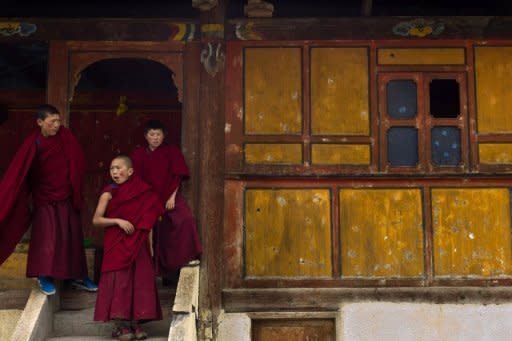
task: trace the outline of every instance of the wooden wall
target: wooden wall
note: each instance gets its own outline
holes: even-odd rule
[[[477,42],[458,41],[401,43],[385,42],[229,42],[227,53],[229,91],[226,96],[226,160],[224,248],[225,265],[224,288],[257,287],[335,286],[424,286],[496,283],[508,283],[512,276],[510,189],[512,183],[507,176],[512,156],[508,109],[511,99],[509,76],[511,48],[506,46],[482,46]],[[403,150],[411,150],[410,143],[400,137],[392,142],[390,132],[394,128],[409,128],[415,132],[413,151],[416,155],[411,164],[394,164],[391,156],[410,157]],[[389,83],[398,80],[414,83],[413,98],[389,97]],[[447,94],[432,86],[437,80],[457,90]],[[454,105],[444,113],[442,96],[455,96]]]

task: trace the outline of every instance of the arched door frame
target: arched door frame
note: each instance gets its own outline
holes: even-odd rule
[[[191,172],[191,178],[198,180],[192,182],[191,187],[185,189],[193,212],[197,212],[198,193],[199,183],[197,158],[199,149],[198,114],[199,91],[198,87],[199,77],[198,69],[193,63],[194,59],[199,61],[199,46],[193,43],[186,45],[180,42],[135,42],[113,41],[50,41],[49,50],[47,95],[47,102],[57,107],[61,113],[61,117],[65,126],[69,124],[70,106],[81,71],[95,62],[107,59],[126,58],[139,58],[158,62],[169,68],[173,73],[173,80],[178,91],[178,98],[182,105],[182,131],[181,138],[182,150]],[[183,79],[186,68],[187,80]]]

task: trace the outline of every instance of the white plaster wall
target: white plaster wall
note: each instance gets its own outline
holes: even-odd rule
[[[453,340],[476,340],[481,341],[490,340],[512,340],[512,304],[489,305],[467,304],[433,304],[411,303],[369,302],[362,303],[351,303],[341,305],[340,314],[340,322],[338,334],[342,340],[360,341],[377,340],[381,341],[414,340],[444,341]]]
[[[249,317],[245,314],[235,313],[229,313],[227,314],[221,314],[219,318],[219,322],[218,333],[217,341],[251,341],[251,321]]]

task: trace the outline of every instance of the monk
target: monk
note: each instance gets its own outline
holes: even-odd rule
[[[68,129],[62,126],[59,111],[51,105],[43,105],[36,110],[37,129],[21,145],[5,173],[0,185],[0,260],[0,265],[11,254],[30,225],[32,226],[27,265],[27,277],[36,277],[41,291],[48,296],[56,293],[54,279],[73,279],[73,285],[89,291],[96,291],[97,287],[87,276],[87,271],[81,223],[79,212],[82,202],[82,184],[85,168],[85,158],[78,141]]]
[[[177,146],[164,143],[166,129],[162,122],[155,120],[150,120],[145,125],[144,134],[147,144],[135,150],[132,155],[135,172],[157,192],[162,203],[166,209],[166,213],[156,226],[154,235],[155,247],[155,262],[158,273],[164,277],[171,275],[185,265],[198,265],[202,250],[195,221],[190,209],[179,192],[181,181],[189,177],[189,171],[182,154]]]
[[[141,327],[140,323],[163,318],[159,301],[152,261],[151,229],[160,215],[164,213],[164,209],[155,193],[151,191],[151,187],[136,176],[132,176],[133,170],[131,159],[125,156],[118,156],[112,160],[110,167],[110,173],[114,182],[103,189],[93,219],[93,225],[105,228],[104,241],[104,253],[98,292],[94,316],[94,321],[104,321],[115,320],[117,323],[112,335],[120,340],[145,339],[147,334]]]

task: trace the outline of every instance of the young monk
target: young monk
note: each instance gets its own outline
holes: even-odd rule
[[[166,127],[158,120],[150,120],[145,124],[144,135],[148,145],[136,149],[132,155],[135,172],[157,192],[162,203],[166,209],[166,213],[163,218],[156,226],[154,235],[155,247],[155,261],[159,274],[165,277],[175,272],[188,263],[192,265],[198,264],[202,249],[193,215],[179,191],[181,181],[189,177],[189,172],[183,156],[178,147],[164,143]]]
[[[38,127],[21,145],[5,173],[0,185],[0,265],[11,254],[31,223],[32,227],[27,265],[27,277],[37,277],[40,290],[47,295],[55,294],[54,279],[73,279],[74,285],[89,291],[96,291],[97,287],[87,276],[87,271],[83,240],[83,235],[79,213],[82,201],[81,189],[85,168],[85,159],[81,148],[77,140],[68,129],[62,126],[59,111],[51,105],[43,105],[37,109],[36,120]],[[33,207],[30,215],[29,203]]]
[[[117,325],[113,332],[113,337],[117,337],[121,340],[144,339],[148,336],[142,329],[139,323],[151,320],[158,320],[162,318],[162,314],[157,291],[154,271],[151,258],[152,250],[150,231],[160,215],[165,212],[156,194],[152,192],[150,186],[136,176],[132,176],[133,170],[131,159],[125,156],[118,156],[112,160],[110,167],[110,174],[114,182],[103,189],[93,219],[93,225],[105,228],[104,243],[104,253],[99,286],[94,316],[94,320],[99,321],[117,320]]]

